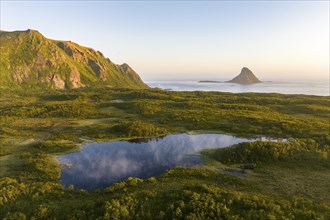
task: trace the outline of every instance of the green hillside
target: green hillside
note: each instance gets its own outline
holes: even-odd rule
[[[84,47],[70,41],[60,41],[47,39],[37,31],[28,29],[30,30],[24,31],[7,32],[5,31],[0,31],[1,47],[1,59],[0,63],[1,73],[0,77],[1,81],[1,88],[15,88],[44,87],[58,89],[76,88],[102,86],[128,88],[146,88],[148,87],[134,70],[126,64],[118,65],[113,63],[100,52],[90,48]]]

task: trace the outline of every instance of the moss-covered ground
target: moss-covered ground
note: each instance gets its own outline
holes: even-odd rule
[[[27,90],[23,92],[5,90],[1,91],[0,114],[1,118],[0,191],[0,218],[11,219],[259,219],[329,219],[330,206],[329,178],[330,112],[329,97],[299,95],[259,94],[248,93],[238,94],[211,92],[178,92],[153,89],[146,90],[108,89],[89,89],[52,91]],[[152,137],[181,132],[229,133],[240,137],[251,137],[264,136],[289,139],[285,143],[263,142],[246,143],[226,149],[202,151],[205,165],[191,168],[180,167],[170,170],[161,176],[144,180],[133,178],[96,191],[90,192],[74,190],[74,186],[65,187],[59,183],[61,168],[55,156],[64,153],[79,150],[79,146],[84,143],[83,138],[101,141],[142,137]],[[234,175],[238,171],[243,175]]]

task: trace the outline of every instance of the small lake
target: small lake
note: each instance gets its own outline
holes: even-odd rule
[[[148,178],[153,176],[157,176],[163,173],[167,170],[177,166],[184,166],[189,167],[201,164],[202,162],[201,157],[197,154],[200,150],[208,148],[221,148],[242,142],[253,141],[257,139],[252,139],[238,138],[233,136],[221,134],[176,134],[166,136],[161,138],[143,139],[132,141],[117,141],[98,143],[94,142],[83,146],[81,151],[60,156],[58,158],[61,164],[65,164],[62,170],[61,182],[65,185],[73,184],[76,189],[92,190],[102,188],[130,177]]]

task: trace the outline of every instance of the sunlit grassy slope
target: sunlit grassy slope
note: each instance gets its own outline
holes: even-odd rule
[[[10,32],[0,31],[1,49],[0,72],[1,88],[10,88],[19,89],[17,88],[45,87],[58,89],[69,88],[94,87],[102,86],[128,88],[147,88],[148,86],[144,84],[136,72],[126,64],[118,65],[113,63],[100,52],[90,48],[84,47],[70,41],[60,41],[48,39],[37,31],[32,30]]]

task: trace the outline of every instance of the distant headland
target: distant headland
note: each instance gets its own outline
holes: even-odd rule
[[[198,82],[201,83],[222,83],[222,81],[218,81],[208,80],[202,80]]]

